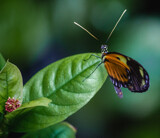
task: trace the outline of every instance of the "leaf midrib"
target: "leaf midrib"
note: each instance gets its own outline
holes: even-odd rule
[[[87,70],[92,67],[100,61],[98,61],[96,62],[87,68],[85,69],[81,72],[77,74],[65,83],[57,88],[54,92],[53,90],[53,93],[47,96],[48,99],[50,96],[58,91],[64,86],[74,79],[78,76],[83,73]]]

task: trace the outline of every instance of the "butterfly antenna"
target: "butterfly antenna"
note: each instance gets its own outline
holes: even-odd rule
[[[91,36],[95,39],[98,40],[100,40],[96,37],[86,29],[76,22],[73,23],[78,26],[85,31]]]
[[[106,43],[107,43],[113,32],[117,26],[119,22],[127,10],[128,9],[125,9],[116,23],[114,27],[108,37]]]

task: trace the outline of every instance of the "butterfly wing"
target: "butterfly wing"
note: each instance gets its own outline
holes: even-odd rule
[[[124,87],[129,89],[130,91],[135,92],[143,92],[147,90],[149,86],[149,76],[145,69],[144,70],[143,66],[138,63],[138,62],[131,58],[126,56],[119,53],[113,52],[108,52],[104,57],[104,63],[111,80],[115,87],[117,94],[120,92],[121,93],[119,89],[123,86]]]
[[[129,66],[130,70],[130,84],[128,88],[130,91],[135,92],[144,92],[148,90],[150,84],[149,83],[149,76],[147,72],[143,67],[143,66],[133,59],[129,57],[127,57],[127,65]]]

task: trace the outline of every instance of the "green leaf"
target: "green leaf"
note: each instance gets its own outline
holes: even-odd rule
[[[83,81],[86,77],[92,73],[95,68],[101,61],[100,58],[92,57],[86,61],[83,60],[86,59],[92,54],[90,53],[86,54],[81,54],[65,58],[56,62],[51,64],[40,71],[30,79],[24,87],[23,93],[24,95],[23,103],[31,101],[41,97],[46,97],[52,100],[51,104],[49,104],[49,107],[38,107],[23,115],[23,117],[18,118],[15,125],[12,127],[14,131],[24,132],[36,130],[50,126],[64,120],[69,116],[77,111],[87,103],[88,103],[91,99],[101,87],[106,79],[107,73],[105,69],[103,63],[87,80]]]
[[[14,120],[15,116],[17,118],[21,115],[22,115],[27,112],[34,108],[36,108],[38,106],[48,106],[48,104],[53,100],[51,100],[47,98],[43,97],[29,102],[27,103],[22,104],[21,107],[17,108],[16,110],[5,115],[5,117],[10,124],[11,122],[9,121],[13,121],[12,124],[13,122],[15,123],[17,122],[14,122]],[[8,125],[10,125],[9,123]]]
[[[0,72],[0,112],[3,113],[4,113],[5,105],[6,100],[7,102],[8,97],[14,98],[13,97],[16,99],[20,99],[18,100],[22,101],[22,97],[23,87],[22,77],[20,72],[18,68],[13,64],[7,61],[4,67]]]
[[[6,62],[1,53],[0,56],[0,69],[1,71],[4,66]]]
[[[22,137],[23,138],[32,138],[30,137],[38,138],[36,137],[41,138],[46,138],[44,137],[51,138],[75,138],[76,130],[73,126],[66,122],[61,122],[63,123],[56,124],[52,126],[46,128],[38,131],[29,133]]]

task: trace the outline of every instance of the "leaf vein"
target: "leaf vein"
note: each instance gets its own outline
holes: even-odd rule
[[[62,88],[71,81],[75,79],[75,78],[81,74],[82,74],[87,70],[90,68],[91,68],[96,65],[99,61],[96,61],[95,63],[90,66],[86,68],[82,71],[74,76],[69,80],[65,83],[63,84],[59,87],[51,94],[46,98],[52,97],[51,96]],[[60,66],[59,65],[59,67],[60,67]],[[57,75],[56,74],[56,76],[57,76]]]

